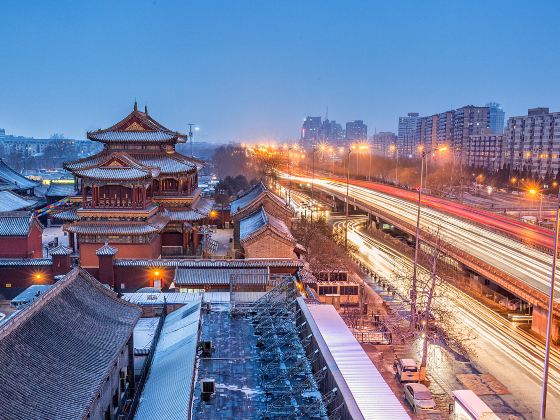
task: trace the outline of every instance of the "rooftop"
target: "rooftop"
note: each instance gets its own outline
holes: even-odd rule
[[[28,236],[31,227],[35,220],[32,212],[28,211],[13,211],[9,212],[0,212],[0,236]]]
[[[240,239],[242,242],[251,240],[259,235],[266,230],[270,230],[282,237],[295,242],[295,240],[291,234],[290,230],[283,221],[267,213],[264,209],[264,207],[259,207],[261,208],[248,216],[240,220]]]
[[[0,158],[0,190],[24,190],[33,188],[39,186],[39,184],[26,178],[11,168]]]
[[[174,282],[176,286],[214,285],[220,285],[229,286],[237,282],[265,285],[268,284],[269,272],[268,268],[219,268],[210,270],[206,268],[178,268],[175,273]]]
[[[48,197],[64,197],[71,196],[77,194],[74,188],[74,184],[61,183],[51,182],[45,194]]]
[[[168,420],[189,418],[191,406],[191,397],[199,333],[201,301],[200,297],[166,316],[155,350],[152,362],[136,413],[135,418],[140,420],[163,418]]]
[[[23,197],[9,190],[5,190],[0,192],[0,212],[14,211],[28,209],[32,208],[36,206],[39,200],[35,198],[31,198]]]
[[[31,305],[16,314],[0,327],[0,390],[0,403],[3,419],[42,419],[46,418],[73,419],[86,417],[90,408],[113,365],[115,359],[130,338],[141,311],[138,307],[122,300],[114,293],[108,290],[84,270],[76,268],[58,282]]]

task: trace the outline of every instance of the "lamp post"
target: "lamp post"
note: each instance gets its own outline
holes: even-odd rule
[[[544,360],[542,394],[541,407],[541,411],[540,415],[542,419],[546,418],[547,389],[548,385],[548,377],[549,365],[550,351],[551,331],[553,314],[554,292],[556,272],[557,253],[559,224],[560,220],[560,193],[559,191],[556,209],[556,215],[554,233],[553,259],[552,263],[551,276],[548,311],[547,319],[546,342]]]
[[[415,243],[413,267],[413,271],[412,284],[410,293],[411,307],[410,329],[412,330],[416,328],[417,309],[416,305],[417,289],[417,270],[419,247],[419,236],[420,224],[421,208],[422,192],[424,172],[424,166],[426,159],[426,151],[422,148],[421,155],[421,161],[420,184],[418,191],[418,199],[417,214],[415,234]],[[435,148],[434,152],[448,150],[444,145],[444,147]]]

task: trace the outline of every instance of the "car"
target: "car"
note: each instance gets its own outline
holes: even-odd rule
[[[418,383],[409,383],[404,386],[404,398],[410,405],[414,413],[425,411],[433,410],[436,406],[434,401],[430,392],[426,386]]]
[[[419,382],[419,373],[417,365],[415,361],[412,359],[401,358],[403,359],[397,359],[394,364],[396,378],[401,382]]]

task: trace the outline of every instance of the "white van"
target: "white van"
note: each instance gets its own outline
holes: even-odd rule
[[[419,370],[416,363],[413,359],[397,359],[394,365],[396,378],[401,382],[419,382]]]

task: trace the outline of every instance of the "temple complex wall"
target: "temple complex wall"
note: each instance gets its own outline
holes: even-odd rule
[[[161,238],[158,234],[151,243],[140,243],[136,244],[118,243],[110,243],[110,245],[118,249],[118,254],[119,258],[125,258],[146,259],[159,258],[161,253]],[[98,267],[99,262],[98,257],[96,254],[97,249],[104,245],[103,243],[80,243],[80,265],[85,268],[92,267]]]
[[[0,258],[42,258],[43,254],[42,247],[42,234],[41,230],[36,223],[33,223],[30,229],[30,234],[26,237],[2,237],[0,241]]]

